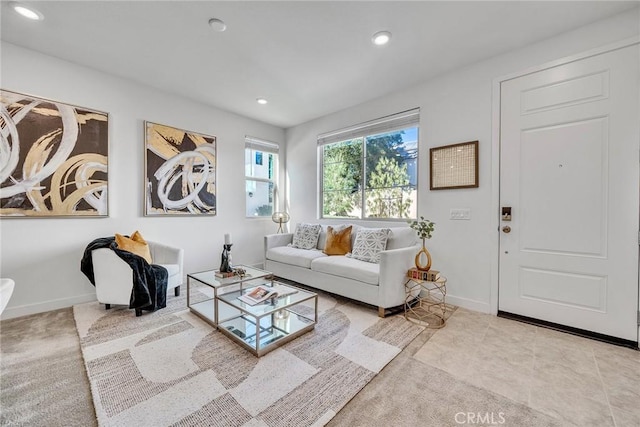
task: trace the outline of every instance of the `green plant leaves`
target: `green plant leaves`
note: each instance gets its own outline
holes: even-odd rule
[[[415,230],[418,236],[422,239],[430,239],[435,228],[435,223],[427,219],[420,215],[420,220],[408,220],[409,227]]]

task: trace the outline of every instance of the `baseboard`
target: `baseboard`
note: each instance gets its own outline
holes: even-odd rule
[[[2,314],[0,320],[5,320],[44,312],[64,308],[70,307],[74,305],[94,301],[96,301],[96,292],[68,298],[62,298],[38,303],[6,308]]]
[[[501,317],[549,329],[567,333],[581,337],[629,348],[636,350],[640,350],[639,342],[602,334],[595,332],[559,324],[529,317],[510,313],[502,311],[499,311],[497,315]]]
[[[496,313],[491,313],[490,303],[459,297],[452,295],[446,295],[446,303],[450,304],[467,309],[483,313],[494,314]]]

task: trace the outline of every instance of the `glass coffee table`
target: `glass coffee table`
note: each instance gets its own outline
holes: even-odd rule
[[[215,270],[209,270],[187,275],[187,306],[197,315],[214,326],[217,326],[219,314],[217,300],[219,294],[249,287],[253,287],[265,283],[273,284],[273,276],[271,272],[241,265],[236,267],[244,269],[246,274],[242,276],[234,276],[227,278],[216,277]]]
[[[191,311],[214,326],[237,343],[259,357],[313,329],[317,321],[318,294],[279,283],[274,281],[271,273],[263,270],[241,266],[248,274],[242,278],[238,276],[222,279],[215,276],[215,271],[207,271],[187,275],[187,304]],[[244,302],[237,297],[249,292],[256,286],[271,287],[275,285],[282,290],[288,291],[286,295],[269,299],[253,305]],[[205,285],[205,294],[199,288],[198,295],[194,295],[192,280]]]

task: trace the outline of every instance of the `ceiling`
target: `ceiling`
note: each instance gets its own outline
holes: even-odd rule
[[[2,0],[1,37],[4,41],[139,82],[177,95],[285,128],[412,86],[446,72],[555,35],[638,6],[638,2],[594,1],[508,2],[458,1],[361,1],[345,2],[311,1],[25,1],[42,13],[46,19],[40,22],[28,21],[17,14]],[[385,46],[373,46],[371,36],[380,29],[393,32],[391,42]],[[227,24],[226,32],[215,32],[207,23],[214,16]],[[268,105],[259,105],[255,100],[260,97],[268,99]]]

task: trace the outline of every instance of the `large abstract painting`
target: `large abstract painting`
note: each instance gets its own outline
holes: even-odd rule
[[[145,187],[145,216],[165,215],[216,215],[216,137],[188,131],[150,122],[145,122],[145,168],[146,172]]]
[[[108,215],[108,114],[59,102],[29,96],[0,89],[0,217],[99,217]]]

